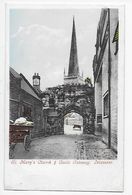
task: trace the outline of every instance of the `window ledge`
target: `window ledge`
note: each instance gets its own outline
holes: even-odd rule
[[[109,118],[109,115],[107,115],[103,116],[104,120],[106,118]]]

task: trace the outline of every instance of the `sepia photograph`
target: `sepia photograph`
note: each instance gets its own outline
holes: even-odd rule
[[[100,160],[117,160],[118,156],[118,56],[120,47],[119,42],[119,24],[118,8],[103,8],[77,9],[10,9],[9,12],[9,116],[9,159],[39,159]]]

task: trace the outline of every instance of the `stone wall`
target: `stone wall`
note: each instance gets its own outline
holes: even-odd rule
[[[108,145],[109,139],[108,130],[109,132],[108,127],[109,120],[108,115],[106,116],[104,116],[104,98],[106,94],[108,91],[108,65],[109,67],[108,62],[108,41],[105,49],[103,60],[102,71],[102,137],[104,142]]]
[[[51,132],[51,134],[55,132],[54,129],[55,131],[55,126],[60,125],[62,127],[58,129],[60,130],[56,130],[56,133],[63,133],[64,131],[63,127],[64,125],[64,116],[72,111],[79,114],[83,117],[84,131],[84,133],[94,133],[94,88],[89,86],[88,84],[82,84],[84,85],[78,84],[74,84],[76,85],[61,85],[57,87],[49,88],[46,94],[46,91],[41,94],[42,98],[46,99],[47,93],[48,95],[49,93],[49,98],[51,95],[56,99],[55,104],[51,105],[48,102],[49,108],[46,109],[46,105],[44,108],[44,117],[47,122],[50,123],[49,125],[54,127],[49,130],[47,130],[48,132],[53,130],[54,132]],[[47,120],[46,118],[45,114],[46,116],[47,114]],[[54,125],[54,121],[56,121],[55,123]]]
[[[117,146],[118,140],[117,142],[118,128],[118,95],[118,52],[115,56],[114,52],[115,54],[116,43],[112,43],[114,35],[118,20],[118,11],[112,9],[110,13],[111,21],[112,21],[111,24],[111,147],[115,150],[117,151]]]

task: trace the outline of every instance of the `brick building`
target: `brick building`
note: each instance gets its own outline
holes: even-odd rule
[[[37,91],[35,85],[35,89],[22,74],[18,74],[14,69],[10,67],[10,120],[11,120],[15,121],[17,118],[22,117],[27,117],[29,121],[30,120],[34,122],[34,127],[32,133],[32,137],[36,137],[44,135],[43,120],[42,102],[40,97],[39,96],[39,85]],[[33,84],[37,83],[38,86],[38,82],[33,82],[35,83]],[[37,76],[38,78],[38,74],[34,76]]]
[[[93,64],[94,79],[95,91],[95,123],[96,133],[100,133],[102,136],[103,141],[107,144],[109,148],[113,148],[116,152],[117,150],[117,114],[118,108],[117,110],[118,103],[117,99],[118,99],[117,95],[118,91],[118,21],[118,9],[102,9],[101,12],[100,19],[98,25],[97,31],[96,48],[96,53],[94,57]]]

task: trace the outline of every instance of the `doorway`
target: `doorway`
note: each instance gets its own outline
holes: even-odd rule
[[[64,118],[64,134],[69,135],[79,135],[83,134],[83,118],[80,114],[73,112],[69,112],[71,113],[66,114]]]

